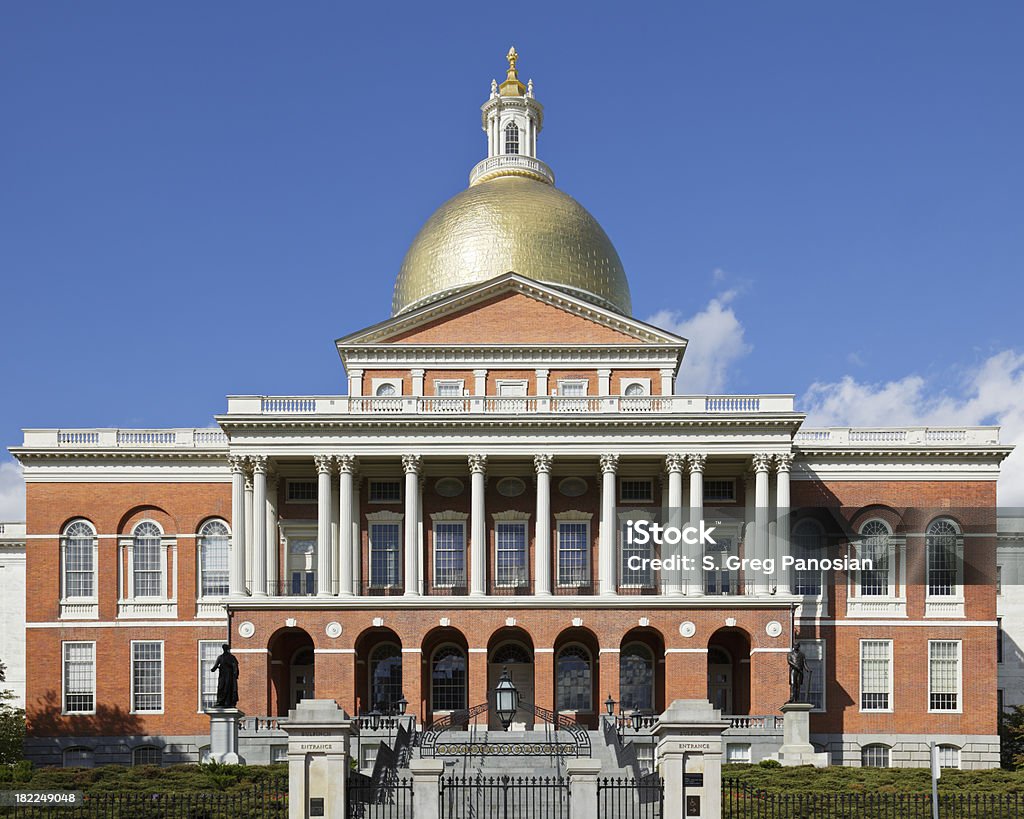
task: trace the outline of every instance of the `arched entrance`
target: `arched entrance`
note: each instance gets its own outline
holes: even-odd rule
[[[294,708],[297,702],[315,697],[315,658],[312,638],[306,631],[296,628],[284,628],[274,633],[268,642],[271,684],[271,702],[277,716],[286,716],[289,709]]]
[[[488,650],[488,697],[494,691],[503,672],[507,667],[511,679],[519,693],[519,699],[522,704],[534,704],[535,691],[533,649],[529,636],[520,629],[507,629],[499,632],[492,637]],[[535,716],[531,708],[519,708],[512,722],[512,730],[529,730],[533,728]],[[489,729],[501,729],[501,721],[492,708],[489,712]]]
[[[620,707],[623,713],[638,711],[647,714],[660,713],[664,708],[664,684],[665,658],[664,643],[660,633],[651,628],[636,628],[628,632],[621,640],[619,656],[619,693]]]
[[[365,630],[355,642],[357,669],[356,688],[357,712],[362,713],[374,710],[387,714],[392,713],[405,694],[403,657],[401,640],[393,630],[380,627]],[[416,710],[416,692],[412,691],[406,699],[411,701]]]
[[[750,640],[746,632],[736,628],[723,628],[715,632],[709,639],[707,661],[707,696],[713,706],[724,714],[737,715],[749,714],[750,698]]]

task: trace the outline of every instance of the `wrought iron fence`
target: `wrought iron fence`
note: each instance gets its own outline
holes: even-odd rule
[[[872,793],[784,794],[774,794],[752,788],[737,781],[726,779],[723,783],[723,819],[932,819],[932,800],[930,794]],[[948,794],[939,796],[939,814],[942,819],[1024,819],[1024,795],[1017,793],[1001,794]]]
[[[662,819],[663,815],[664,783],[656,773],[640,777],[602,777],[598,779],[597,791],[598,795],[598,819]]]
[[[400,778],[387,782],[373,782],[369,777],[353,776],[347,781],[347,819],[412,819],[412,779]]]
[[[0,809],[0,815],[24,819],[170,819],[180,817],[191,819],[288,819],[287,779],[268,781],[247,789],[233,792],[199,792],[156,794],[150,793],[120,792],[85,794],[81,803],[76,805],[17,805]]]
[[[567,779],[558,777],[514,777],[506,776],[442,777],[440,781],[440,819],[568,819],[569,791]]]

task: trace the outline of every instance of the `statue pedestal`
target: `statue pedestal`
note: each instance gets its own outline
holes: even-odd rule
[[[288,718],[279,723],[288,736],[289,792],[288,819],[309,819],[314,816],[329,819],[346,819],[346,789],[349,772],[349,739],[355,727],[353,722],[333,700],[305,699],[289,711]],[[437,790],[432,805],[438,805]]]
[[[209,761],[225,764],[246,764],[238,752],[239,721],[246,715],[236,708],[213,707],[204,711],[209,715],[211,724],[210,735],[211,739]]]
[[[791,766],[812,765],[816,767],[828,767],[828,753],[817,753],[809,740],[809,712],[815,707],[809,703],[787,703],[780,708],[783,714],[783,744],[778,754],[779,760],[783,766]]]

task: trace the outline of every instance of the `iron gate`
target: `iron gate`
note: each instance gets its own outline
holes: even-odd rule
[[[630,777],[599,777],[597,786],[598,800],[598,819],[662,819],[663,815],[664,783],[655,772],[638,778]]]
[[[568,819],[569,791],[568,780],[560,777],[514,777],[506,776],[442,777],[440,781],[440,819]]]

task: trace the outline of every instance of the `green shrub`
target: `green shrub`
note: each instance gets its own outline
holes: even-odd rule
[[[759,767],[764,768],[781,768],[782,766],[780,762],[776,760],[772,759],[763,759],[758,763]]]

